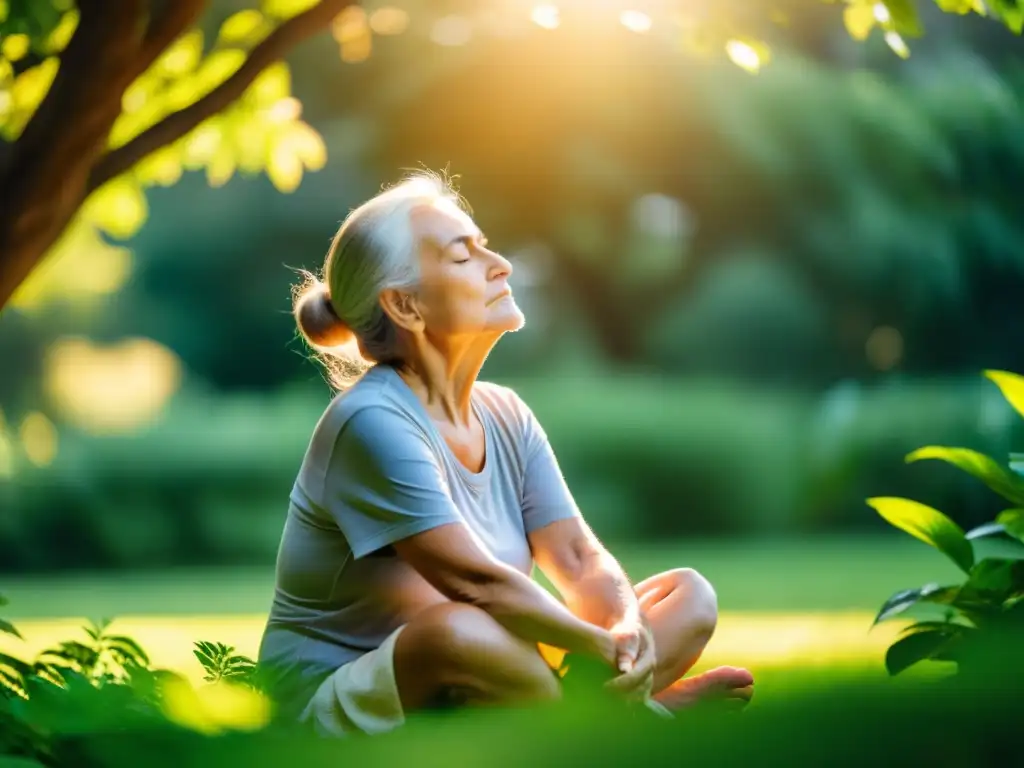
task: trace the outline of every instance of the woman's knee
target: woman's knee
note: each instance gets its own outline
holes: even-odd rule
[[[683,606],[694,622],[711,631],[716,627],[718,618],[718,601],[716,592],[709,580],[696,570],[692,568],[679,568],[671,570],[666,574],[671,580],[674,590],[682,596]]]
[[[487,613],[470,605],[451,602],[430,607],[416,616],[400,634],[396,646],[396,674],[400,677],[414,675],[419,679],[418,686],[424,689],[456,688],[475,691],[485,698],[501,699],[507,694],[508,698],[552,699],[558,697],[560,689],[557,679],[534,646],[512,635]]]

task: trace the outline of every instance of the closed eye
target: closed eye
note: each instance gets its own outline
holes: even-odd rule
[[[485,248],[488,242],[487,238],[482,235],[466,235],[455,239],[451,245],[461,245],[471,254],[476,248]],[[456,259],[452,261],[455,263],[467,263],[471,258],[464,259]]]

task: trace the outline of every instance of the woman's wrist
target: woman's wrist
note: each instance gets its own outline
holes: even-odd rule
[[[588,635],[586,639],[586,646],[581,650],[587,655],[596,657],[605,661],[609,664],[614,665],[616,653],[616,641],[611,632],[596,625],[588,624]]]

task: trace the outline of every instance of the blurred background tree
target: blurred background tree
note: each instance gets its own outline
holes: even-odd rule
[[[310,430],[330,395],[296,341],[288,310],[290,267],[316,268],[345,211],[409,167],[448,168],[458,179],[484,230],[515,263],[514,288],[530,322],[492,354],[485,376],[516,386],[542,417],[581,505],[602,534],[624,538],[691,534],[788,534],[881,527],[862,503],[866,495],[904,495],[960,512],[964,525],[992,516],[986,493],[943,467],[904,467],[902,454],[925,443],[949,442],[1006,453],[1015,439],[1009,410],[977,375],[983,367],[1024,371],[1018,332],[1024,261],[1018,180],[1024,170],[1024,90],[1019,39],[1024,5],[1011,2],[719,2],[702,7],[664,2],[316,2],[293,0],[128,3],[123,20],[91,3],[2,1],[0,280],[11,297],[0,320],[0,546],[5,570],[271,562],[288,492]]]

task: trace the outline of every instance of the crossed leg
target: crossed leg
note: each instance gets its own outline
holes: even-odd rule
[[[651,626],[657,657],[653,686],[654,698],[670,709],[678,709],[709,698],[734,698],[748,701],[752,694],[753,679],[748,670],[735,667],[719,667],[690,678],[683,677],[698,661],[715,631],[718,618],[717,597],[711,584],[694,569],[684,568],[667,571],[640,582],[635,588],[641,607]]]
[[[441,603],[421,611],[404,629],[396,642],[394,663],[399,692],[405,712],[432,707],[442,702],[479,705],[554,700],[560,696],[560,684],[534,645],[515,637],[482,610],[464,604]],[[658,658],[653,687],[656,699],[669,709],[677,709],[709,697],[732,696],[748,699],[753,679],[746,670],[724,666],[684,680],[683,675],[698,661],[714,631],[717,620],[717,599],[711,584],[693,569],[676,569],[648,578],[635,587],[641,607],[651,626]]]

